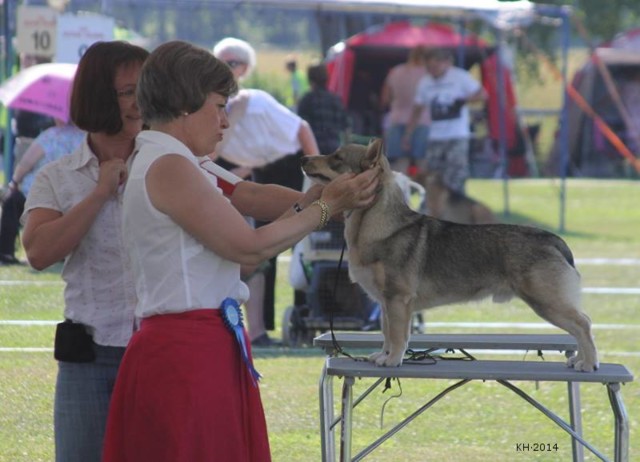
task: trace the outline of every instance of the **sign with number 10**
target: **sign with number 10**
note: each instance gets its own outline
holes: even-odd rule
[[[57,12],[51,8],[39,6],[19,6],[17,12],[17,48],[20,53],[43,57],[54,57],[56,50]]]
[[[108,41],[114,39],[115,20],[112,18],[96,14],[58,14],[54,9],[40,6],[19,6],[17,12],[17,29],[18,49],[20,53],[36,56],[50,58],[55,62],[72,63],[77,63],[88,47],[96,41]]]

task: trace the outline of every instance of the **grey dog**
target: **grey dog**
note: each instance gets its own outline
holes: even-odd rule
[[[349,274],[352,280],[360,284],[369,295],[382,305],[382,328],[384,339],[382,351],[372,354],[368,359],[380,366],[400,366],[408,344],[412,311],[491,297],[494,302],[504,302],[516,296],[528,304],[539,316],[576,337],[579,353],[568,360],[568,366],[580,371],[593,371],[598,368],[598,356],[591,332],[591,320],[580,308],[580,276],[574,265],[572,253],[564,241],[557,235],[534,227],[503,224],[468,225],[439,220],[413,211],[406,204],[385,156],[382,140],[376,139],[367,146],[347,144],[330,155],[303,157],[303,171],[316,182],[326,183],[344,172],[358,173],[377,166],[381,167],[380,187],[377,200],[370,208],[350,211],[345,214],[345,237],[348,249]]]

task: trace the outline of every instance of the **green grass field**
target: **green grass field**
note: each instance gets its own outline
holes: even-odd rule
[[[440,461],[469,462],[492,461],[565,461],[571,458],[570,438],[533,408],[496,383],[472,383],[451,394],[370,455],[366,461]],[[566,239],[574,251],[585,287],[640,288],[640,182],[622,181],[569,180],[567,190]],[[57,365],[52,357],[54,324],[23,326],[0,322],[0,462],[53,461],[52,399]],[[255,350],[256,367],[264,376],[261,389],[269,427],[274,462],[320,461],[318,401],[318,380],[323,363],[321,351],[311,348]],[[594,332],[603,362],[623,363],[635,374],[640,370],[640,297],[636,295],[584,293],[584,307],[595,323]],[[38,274],[27,268],[0,267],[0,320],[60,320],[63,304],[59,267]],[[559,331],[553,327],[523,328],[456,327],[450,323],[469,322],[542,323],[522,302],[514,301],[499,306],[487,302],[435,309],[425,313],[427,332],[554,333]],[[559,223],[558,182],[547,180],[516,180],[508,183],[510,215],[504,221],[535,224],[556,231]],[[584,436],[601,451],[612,456],[613,422],[605,388],[597,383],[581,385]],[[386,430],[439,392],[447,381],[402,381],[402,395],[386,404],[383,425]],[[399,390],[395,387],[385,394],[377,392],[359,407],[354,418],[354,453],[379,436],[382,404]],[[520,387],[564,418],[568,418],[566,384],[519,382]],[[631,460],[638,460],[640,425],[640,386],[636,381],[621,390],[631,421]],[[503,212],[503,182],[491,180],[470,180],[469,193],[490,205],[498,213]],[[283,312],[293,299],[287,276],[287,259],[280,261],[275,336],[280,336]],[[516,443],[533,441],[559,447],[555,452],[516,452]],[[594,264],[593,258],[619,259],[605,264]],[[546,360],[563,360],[560,355],[548,354]],[[523,359],[519,356],[495,356],[499,359]],[[586,450],[585,461],[598,460]],[[356,391],[363,389],[369,382],[356,383]]]

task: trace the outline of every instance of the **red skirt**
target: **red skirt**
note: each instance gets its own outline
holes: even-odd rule
[[[104,446],[103,462],[212,462],[216,461],[257,462],[271,461],[265,417],[258,387],[253,384],[251,375],[243,361],[235,338],[225,326],[218,310],[203,310],[156,316],[144,319],[139,330],[131,339],[120,367],[111,401]],[[245,331],[245,340],[249,349],[250,343]]]

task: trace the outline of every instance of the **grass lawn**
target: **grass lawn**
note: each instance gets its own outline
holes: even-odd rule
[[[570,461],[571,439],[536,410],[497,383],[471,383],[448,396],[375,451],[365,460],[478,462],[483,461]],[[564,238],[574,250],[585,288],[640,288],[640,182],[622,181],[569,180]],[[51,352],[54,326],[50,324],[24,326],[0,323],[0,462],[53,461],[52,398],[57,368]],[[256,368],[264,375],[261,390],[269,427],[274,462],[320,461],[320,445],[318,407],[318,380],[323,362],[321,351],[311,348],[255,350]],[[640,299],[639,295],[584,293],[584,307],[595,323],[594,334],[603,362],[623,363],[636,375],[640,369]],[[546,325],[519,300],[499,305],[486,302],[435,309],[425,313],[428,332],[553,333],[561,331]],[[32,320],[57,321],[61,316],[63,303],[59,267],[40,274],[26,268],[0,267],[0,320]],[[386,393],[376,392],[354,412],[354,453],[379,436],[381,423],[386,430],[442,390],[448,381],[404,381],[401,396],[390,400],[382,413],[383,403],[399,392],[396,384]],[[558,183],[553,179],[511,181],[509,185],[509,217],[501,217],[506,221],[535,224],[557,232],[559,222]],[[604,454],[612,457],[613,421],[605,388],[598,384],[581,385],[584,436]],[[518,386],[564,418],[568,418],[566,384],[518,382]],[[636,460],[640,445],[640,386],[636,381],[621,390],[631,423],[630,460]],[[500,214],[504,209],[503,182],[491,180],[471,180],[468,191]],[[288,284],[286,259],[281,259],[277,292],[276,337],[281,336],[281,321],[285,308],[292,303],[292,291]],[[449,323],[484,322],[542,323],[543,327],[502,329],[486,327],[462,328]],[[551,452],[516,452],[516,443],[535,442],[558,446]],[[593,258],[636,259],[627,264],[614,263],[594,264]],[[356,392],[371,383],[364,380],[356,382]],[[499,356],[495,359],[522,359],[522,355]],[[562,361],[560,355],[548,354],[546,360]],[[585,451],[585,461],[595,461],[596,457]],[[9,348],[35,348],[27,351],[14,351]]]

